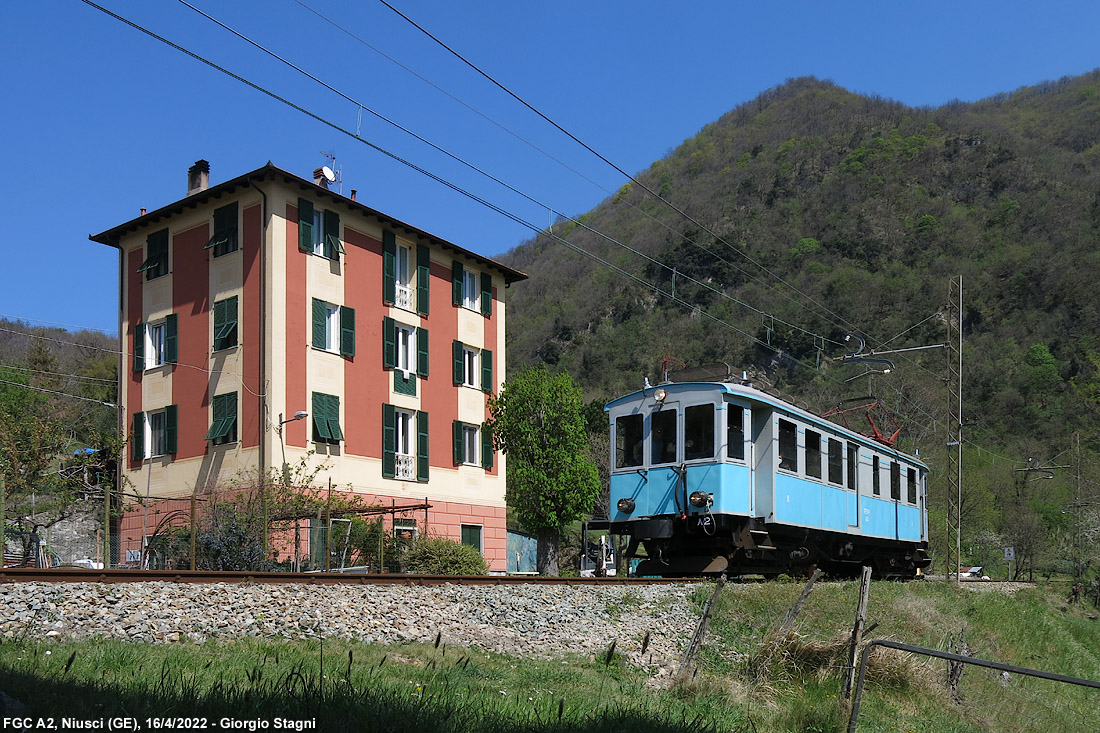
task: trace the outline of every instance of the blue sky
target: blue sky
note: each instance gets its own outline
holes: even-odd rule
[[[361,202],[482,254],[493,257],[528,239],[531,230],[517,224],[77,0],[0,3],[0,66],[3,76],[5,163],[0,185],[6,221],[0,315],[35,323],[114,330],[117,324],[117,253],[86,238],[185,196],[187,167],[200,158],[210,161],[213,184],[234,177],[269,161],[306,178],[334,152],[346,195],[354,187]],[[394,5],[621,168],[634,174],[730,109],[791,77],[813,75],[856,91],[929,107],[957,99],[969,101],[1100,67],[1100,2],[775,2],[523,1],[466,2],[390,0]],[[560,212],[579,215],[625,183],[625,179],[468,68],[377,0],[191,0],[192,4],[291,61],[345,94]],[[101,0],[99,4],[542,227],[549,212],[463,167],[263,53],[176,0]],[[411,68],[431,85],[386,58]],[[323,20],[320,12],[355,36]]]

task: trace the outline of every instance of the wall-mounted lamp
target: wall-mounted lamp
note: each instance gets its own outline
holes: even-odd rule
[[[280,436],[282,436],[282,431],[283,425],[292,422],[301,420],[307,417],[309,412],[300,410],[295,413],[293,417],[284,420],[282,412],[279,415],[279,420],[278,431]]]

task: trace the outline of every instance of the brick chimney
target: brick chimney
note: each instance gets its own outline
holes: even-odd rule
[[[324,168],[317,168],[313,173],[313,179],[315,184],[327,189],[329,186],[329,182],[324,173]]]
[[[198,160],[188,171],[188,186],[187,195],[189,196],[203,191],[209,188],[209,174],[210,166],[208,162],[204,160]]]

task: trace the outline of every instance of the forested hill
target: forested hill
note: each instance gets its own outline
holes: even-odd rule
[[[1100,266],[1100,70],[976,101],[923,109],[856,94],[814,78],[795,79],[737,107],[637,175],[638,180],[699,222],[695,225],[631,183],[574,222],[556,224],[553,233],[697,307],[694,311],[541,234],[501,258],[531,278],[512,289],[508,325],[509,371],[540,361],[569,371],[593,400],[640,388],[643,374],[658,377],[662,354],[695,365],[716,360],[767,374],[771,381],[825,410],[842,398],[867,393],[868,378],[843,381],[864,372],[867,365],[839,365],[846,333],[864,334],[869,347],[901,348],[943,342],[947,334],[941,317],[952,278],[963,277],[965,409],[971,443],[1012,459],[1051,457],[1067,448],[1078,430],[1085,450],[1096,447],[1100,318],[1096,297]],[[905,422],[909,449],[943,444],[945,359],[942,352],[918,352],[894,359],[897,370],[874,378],[873,389]]]

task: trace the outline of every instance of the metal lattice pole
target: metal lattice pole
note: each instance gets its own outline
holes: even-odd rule
[[[962,277],[950,282],[948,296],[948,311],[946,321],[948,331],[947,346],[947,382],[950,437],[948,443],[948,487],[946,499],[947,508],[946,515],[947,560],[944,578],[950,578],[953,569],[956,585],[960,583],[961,565],[962,484],[963,421],[962,416]]]

